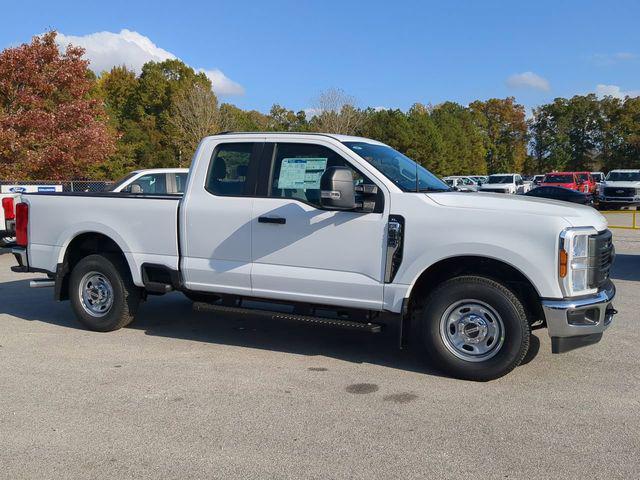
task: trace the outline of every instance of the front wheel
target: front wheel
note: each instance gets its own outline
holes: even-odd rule
[[[134,285],[128,268],[123,260],[117,256],[113,255],[106,256],[93,254],[81,259],[72,270],[69,285],[69,294],[73,310],[80,322],[90,330],[104,332],[116,330],[129,324],[134,320],[141,298],[140,289]]]
[[[439,286],[422,302],[418,302],[414,314],[415,321],[421,326],[421,336],[428,355],[447,373],[458,378],[479,381],[493,380],[508,373],[521,363],[529,348],[530,328],[525,311],[519,299],[505,286],[489,278],[476,276],[461,276],[446,281]]]

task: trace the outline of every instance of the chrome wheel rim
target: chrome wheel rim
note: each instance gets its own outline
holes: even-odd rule
[[[83,309],[90,315],[94,317],[102,317],[108,314],[113,304],[113,299],[114,295],[113,288],[109,280],[103,274],[93,271],[84,275],[79,284],[79,295]]]
[[[503,346],[505,333],[504,324],[501,317],[494,308],[482,301],[471,299],[466,299],[454,303],[445,310],[440,321],[440,333],[442,341],[448,350],[458,358],[472,362],[484,361],[496,355]]]

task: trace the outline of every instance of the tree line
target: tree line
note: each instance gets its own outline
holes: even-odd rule
[[[361,108],[354,99],[339,89],[329,89],[318,96],[311,111],[294,111],[280,105],[273,105],[268,113],[242,109],[229,103],[219,103],[209,79],[178,60],[146,63],[139,74],[121,65],[97,76],[92,73],[80,47],[70,47],[61,52],[55,44],[56,32],[50,32],[33,39],[31,43],[5,49],[0,54],[0,179],[113,179],[138,168],[188,166],[199,140],[204,136],[224,131],[287,131],[339,133],[369,137],[391,145],[439,175],[509,172],[540,173],[556,170],[592,170],[640,167],[640,98],[599,98],[592,94],[557,99],[534,109],[527,120],[525,109],[513,97],[475,101],[465,106],[451,101],[436,105],[414,104],[409,110]]]

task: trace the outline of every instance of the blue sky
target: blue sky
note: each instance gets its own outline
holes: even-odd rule
[[[178,57],[195,68],[207,70],[225,101],[266,112],[274,102],[296,110],[312,107],[314,100],[322,90],[333,87],[342,88],[364,106],[408,109],[415,102],[436,104],[449,99],[465,104],[473,100],[512,95],[529,107],[563,96],[592,92],[640,95],[640,1],[535,1],[357,1],[186,1],[179,2],[122,0],[76,2],[53,0],[4,3],[0,20],[0,48],[29,41],[32,35],[51,29],[59,30],[64,40],[87,45],[95,65],[115,63],[139,63],[148,58]]]

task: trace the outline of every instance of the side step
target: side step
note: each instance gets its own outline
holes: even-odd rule
[[[204,312],[216,312],[238,314],[249,314],[266,316],[272,319],[276,319],[300,322],[334,327],[352,330],[364,331],[372,333],[380,333],[382,326],[379,324],[358,322],[354,321],[313,316],[279,312],[257,309],[220,305],[212,304],[204,302],[194,302],[193,307],[194,310]]]

